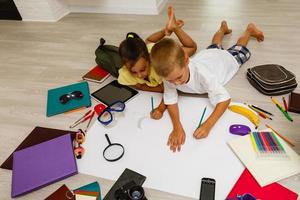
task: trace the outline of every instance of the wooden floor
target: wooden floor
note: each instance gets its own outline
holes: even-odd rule
[[[60,115],[49,118],[45,116],[47,90],[56,87],[76,82],[94,65],[94,51],[98,44],[99,37],[103,37],[111,44],[118,45],[123,39],[127,32],[134,31],[144,38],[151,33],[164,27],[167,18],[164,10],[159,16],[122,15],[94,14],[71,14],[56,23],[0,21],[0,139],[0,162],[2,163],[35,126],[41,126],[64,129],[82,114],[82,112],[65,115]],[[300,114],[291,114],[295,121],[291,123],[285,119],[271,102],[269,97],[260,94],[246,81],[245,74],[247,68],[256,65],[270,63],[281,64],[296,74],[300,83],[300,2],[296,0],[281,0],[273,1],[251,0],[231,0],[227,1],[209,0],[177,0],[168,2],[175,7],[177,17],[185,20],[184,28],[197,42],[199,51],[209,45],[213,34],[218,29],[221,19],[226,19],[233,30],[232,35],[226,36],[224,40],[224,48],[234,44],[249,22],[255,22],[265,33],[265,41],[261,44],[252,39],[248,46],[252,53],[250,61],[245,64],[226,87],[231,94],[234,101],[248,102],[259,105],[275,113],[274,120],[269,124],[296,143],[295,149],[300,155]],[[42,199],[64,184],[74,188],[96,180],[101,184],[103,196],[109,189],[114,182],[98,178],[79,174],[19,198],[23,200]],[[0,199],[10,199],[11,185],[11,171],[0,169]],[[146,193],[149,199],[185,200],[190,199],[154,190],[147,189]],[[279,182],[296,192],[300,193],[300,175]],[[100,87],[96,84],[91,84],[91,92]],[[299,86],[296,91],[300,92]]]

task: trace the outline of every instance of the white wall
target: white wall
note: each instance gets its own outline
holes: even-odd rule
[[[155,15],[159,14],[164,7],[168,0],[14,0],[15,3],[24,21],[48,21],[53,22],[57,21],[63,17],[71,12],[90,13],[99,13],[122,14],[136,14],[151,15]]]
[[[67,0],[71,12],[81,12],[100,13],[104,13],[125,14],[138,14],[157,15],[163,8],[167,1],[168,0]]]
[[[61,18],[69,13],[69,7],[66,1],[64,0],[14,0],[15,3],[21,16],[24,21],[48,21],[53,22],[57,21]]]

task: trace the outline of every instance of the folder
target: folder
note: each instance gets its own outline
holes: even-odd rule
[[[48,90],[47,105],[47,114],[46,112],[47,117],[49,117],[57,114],[64,113],[68,111],[83,107],[90,107],[91,105],[91,99],[88,84],[85,80],[84,82],[81,82],[61,87]],[[71,93],[75,91],[80,91],[83,95],[84,96],[80,99],[70,99],[66,104],[62,104],[60,101],[60,97],[63,95]]]
[[[23,141],[14,151],[14,152],[40,143],[53,139],[66,134],[71,134],[72,142],[75,137],[76,132],[63,130],[49,128],[36,126],[32,131]],[[2,163],[1,168],[11,170],[13,166],[13,153]]]
[[[94,182],[89,184],[88,184],[78,188],[74,190],[74,192],[79,191],[86,191],[95,192],[99,193],[98,198],[97,200],[101,200],[102,199],[101,196],[101,192],[100,187],[98,182]]]
[[[75,200],[75,196],[73,194],[65,184],[63,185],[50,195],[44,200]]]
[[[268,185],[264,187],[260,187],[260,186],[256,181],[247,168],[245,168],[245,169],[236,183],[227,197],[227,199],[236,198],[238,194],[239,195],[242,195],[246,193],[249,193],[258,199],[267,200],[273,200],[277,199],[288,200],[297,200],[298,196],[296,193],[288,189],[277,183],[275,183]]]
[[[39,144],[14,152],[13,157],[12,187],[11,197],[16,197],[27,193],[68,177],[74,175],[78,173],[75,157],[73,151],[73,147],[70,134],[67,134]]]

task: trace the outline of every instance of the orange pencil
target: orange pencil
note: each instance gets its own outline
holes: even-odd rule
[[[295,145],[290,141],[286,138],[276,131],[270,126],[267,124],[264,125],[269,128],[276,134],[286,142],[290,145],[294,147]]]

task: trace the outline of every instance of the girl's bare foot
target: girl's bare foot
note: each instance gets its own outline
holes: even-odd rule
[[[251,24],[248,24],[246,32],[247,31],[250,35],[251,36],[257,39],[258,42],[260,42],[264,41],[264,36],[263,32],[258,29],[253,23],[249,23]]]
[[[232,29],[229,29],[226,21],[224,19],[221,23],[220,30],[221,31],[226,35],[226,34],[230,34],[232,31]]]

